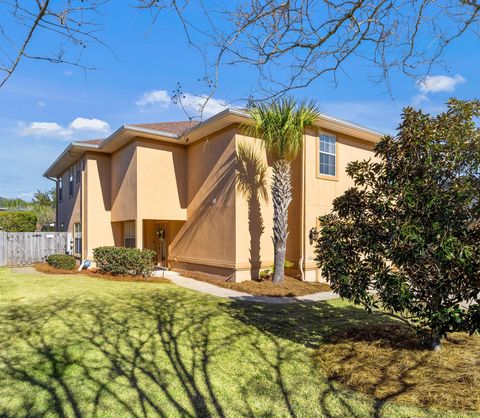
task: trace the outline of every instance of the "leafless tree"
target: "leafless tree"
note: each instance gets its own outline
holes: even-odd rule
[[[292,90],[306,87],[321,76],[331,76],[336,83],[338,73],[354,58],[361,57],[369,67],[368,73],[374,81],[384,81],[389,88],[389,75],[394,69],[418,80],[428,75],[434,64],[443,64],[442,59],[445,49],[469,30],[478,35],[479,26],[480,4],[475,0],[245,0],[217,3],[204,0],[138,0],[142,7],[153,9],[159,12],[169,8],[175,10],[185,30],[189,43],[202,51],[202,55],[206,57],[208,51],[214,51],[209,62],[209,84],[215,87],[220,66],[228,64],[245,64],[254,68],[258,75],[259,91],[267,98],[278,97]],[[199,17],[199,11],[204,15],[203,26]],[[207,47],[201,48],[207,38],[209,41]]]
[[[0,0],[0,88],[4,85],[17,68],[21,61],[27,59],[42,60],[54,63],[63,63],[73,65],[85,70],[95,68],[83,63],[82,57],[84,49],[91,43],[103,43],[97,35],[101,28],[96,18],[101,12],[101,8],[109,0]]]

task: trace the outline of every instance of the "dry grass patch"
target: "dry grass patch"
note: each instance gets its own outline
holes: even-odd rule
[[[77,269],[73,270],[68,270],[56,269],[46,263],[35,263],[34,268],[38,271],[46,274],[73,275],[79,274],[81,275],[85,275],[97,278],[104,280],[116,281],[131,282],[140,282],[163,283],[167,283],[171,282],[168,279],[159,277],[147,277],[128,275],[115,275],[103,274],[98,272],[94,270],[83,270],[78,273]]]
[[[198,272],[184,271],[182,275],[222,287],[247,293],[257,296],[293,297],[320,292],[330,291],[331,289],[329,285],[325,283],[314,283],[304,282],[298,279],[292,277],[286,276],[283,284],[273,284],[271,278],[247,281],[239,283],[230,282],[221,277]]]
[[[442,349],[437,352],[426,350],[422,347],[416,333],[406,326],[394,324],[380,324],[372,327],[356,327],[335,335],[315,353],[315,357],[330,379],[340,382],[353,390],[362,392],[380,401],[392,400],[424,407],[436,407],[459,411],[461,410],[480,411],[480,336],[476,335],[471,337],[462,333],[451,334],[443,343]]]

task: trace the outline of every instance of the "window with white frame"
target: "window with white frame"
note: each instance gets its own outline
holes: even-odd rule
[[[135,221],[127,221],[129,222],[124,222],[124,247],[129,248],[135,248],[136,246],[135,231],[136,233],[135,226]]]
[[[80,255],[82,252],[82,224],[80,223],[75,223],[74,226],[74,253]]]
[[[319,171],[320,175],[331,176],[333,177],[336,176],[336,138],[334,135],[326,134],[321,134],[319,139],[320,143],[319,150]]]

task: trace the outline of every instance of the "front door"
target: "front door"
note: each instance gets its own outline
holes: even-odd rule
[[[167,251],[168,247],[167,246],[167,222],[157,222],[155,225],[155,249],[157,253],[157,261],[159,265],[166,267],[167,265],[167,255],[168,257]]]

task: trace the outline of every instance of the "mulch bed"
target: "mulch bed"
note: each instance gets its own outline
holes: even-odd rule
[[[271,278],[267,278],[258,280],[254,280],[237,283],[229,282],[220,277],[198,272],[186,271],[182,271],[183,276],[206,282],[221,287],[251,294],[257,296],[291,297],[300,296],[321,292],[331,291],[330,285],[323,283],[316,283],[304,282],[298,279],[292,277],[286,276],[283,284],[273,284]]]
[[[34,268],[38,271],[46,274],[50,274],[71,275],[85,275],[97,278],[104,280],[116,281],[129,282],[137,282],[160,283],[170,283],[169,279],[158,277],[147,277],[128,275],[112,275],[99,273],[94,270],[83,270],[78,273],[77,269],[73,270],[68,270],[56,269],[52,267],[46,263],[35,263]]]
[[[469,336],[464,333],[451,333],[442,343],[442,347],[438,352],[425,349],[418,335],[411,328],[401,324],[381,324],[355,327],[335,334],[317,350],[315,357],[319,365],[331,380],[339,382],[352,390],[362,392],[381,401],[391,400],[426,408],[435,407],[458,411],[465,410],[480,411],[480,335]]]

